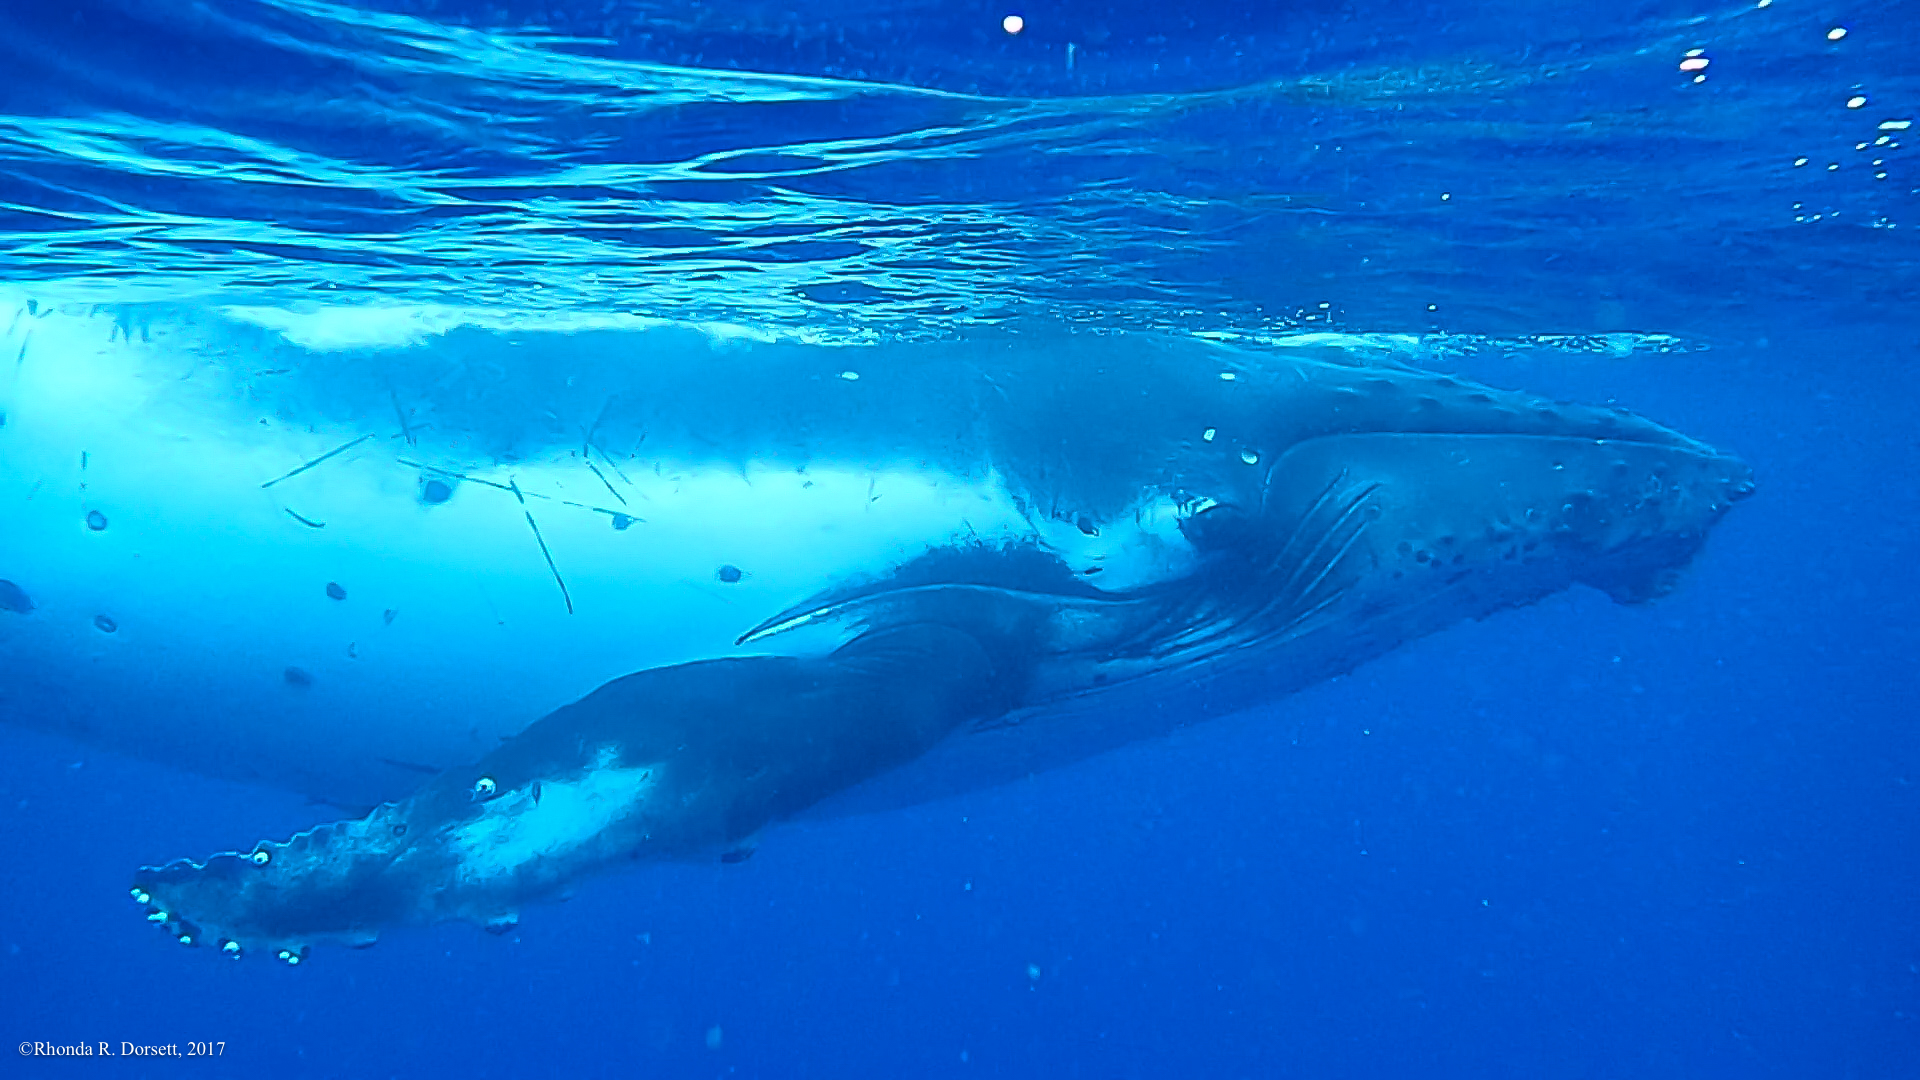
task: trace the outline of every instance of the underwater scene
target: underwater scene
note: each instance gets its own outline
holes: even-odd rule
[[[1920,4],[1770,0],[1209,3],[799,0],[0,0],[0,883],[0,1032],[18,1044],[6,1074],[685,1077],[1913,1077],[1920,1065],[1920,317]]]

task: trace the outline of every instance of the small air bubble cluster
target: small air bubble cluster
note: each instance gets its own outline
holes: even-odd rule
[[[1866,218],[1873,229],[1895,228],[1896,223],[1876,207],[1848,211],[1849,201],[1878,197],[1857,186],[1833,187],[1834,183],[1851,176],[1871,178],[1868,182],[1876,186],[1892,178],[1888,154],[1901,148],[1893,134],[1911,129],[1912,118],[1877,112],[1874,88],[1861,82],[1832,89],[1829,106],[1846,116],[1844,146],[1857,153],[1878,152],[1863,171],[1841,152],[1822,162],[1823,154],[1803,153],[1791,157],[1791,167],[1802,170],[1818,163],[1825,166],[1806,178],[1810,186],[1821,175],[1820,199],[1793,203],[1793,222],[1800,224],[1841,221],[1851,223]],[[1849,59],[1848,74],[1858,75],[1852,32],[1846,26],[1832,26],[1824,32],[1829,55]],[[1871,127],[1864,130],[1853,126],[1864,116],[1871,117]],[[1836,144],[1829,152],[1844,149]]]

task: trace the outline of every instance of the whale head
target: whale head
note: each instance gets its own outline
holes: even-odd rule
[[[1233,394],[1190,399],[1168,394],[1155,423],[1107,424],[1096,456],[1160,475],[1133,503],[1093,515],[1055,514],[1054,530],[1028,544],[989,550],[944,550],[821,593],[761,621],[741,641],[758,644],[799,627],[834,621],[854,630],[1021,596],[1055,613],[1054,652],[1037,673],[1038,702],[1097,694],[1184,668],[1259,668],[1253,696],[1297,689],[1443,626],[1528,603],[1575,584],[1594,587],[1621,603],[1641,603],[1671,591],[1719,518],[1754,491],[1753,471],[1740,459],[1623,410],[1552,401],[1409,368],[1301,362],[1233,370]],[[1119,584],[1089,549],[1117,536],[1139,536],[1164,553],[1161,576]],[[1052,476],[1030,465],[1010,480],[1021,497],[1045,506]],[[1252,703],[1228,697],[1223,709]],[[1293,672],[1276,686],[1273,670]]]

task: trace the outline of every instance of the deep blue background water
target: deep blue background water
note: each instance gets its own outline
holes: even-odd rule
[[[595,883],[499,940],[462,926],[391,935],[367,952],[323,951],[305,968],[221,963],[159,943],[124,900],[133,865],[306,827],[328,812],[283,793],[226,785],[0,726],[0,1036],[57,1042],[225,1040],[222,1062],[119,1062],[114,1072],[314,1075],[1707,1076],[1920,1075],[1920,739],[1913,721],[1920,528],[1915,179],[1897,150],[1852,149],[1883,118],[1915,114],[1912,6],[1780,4],[1779,21],[1708,23],[1714,78],[1696,89],[1674,75],[1677,23],[1750,5],[1299,7],[1258,15],[1185,8],[1181,20],[1029,5],[1030,39],[996,39],[997,10],[959,5],[834,9],[858,34],[766,4],[651,34],[502,9],[440,12],[442,22],[610,33],[612,58],[759,70],[1082,104],[1013,122],[1005,100],[840,97],[796,112],[685,106],[609,119],[542,76],[505,95],[489,79],[378,68],[385,44],[237,2],[201,7],[332,43],[358,67],[292,68],[253,31],[214,30],[166,7],[84,6],[89,26],[14,4],[4,50],[6,281],[67,281],[97,264],[148,296],[285,297],[324,279],[327,295],[504,295],[626,265],[635,306],[681,303],[738,317],[898,324],[997,313],[1165,326],[1296,326],[1323,303],[1342,327],[1482,333],[1669,331],[1708,349],[1520,364],[1484,351],[1466,373],[1562,397],[1611,399],[1749,458],[1762,486],[1717,532],[1678,593],[1638,609],[1583,591],[1427,639],[1306,694],[1016,785],[900,813],[779,828],[743,866],[653,867]],[[842,133],[865,123],[890,139],[870,167],[747,180],[635,171],[595,187],[564,168],[670,162]],[[1463,89],[1344,109],[1285,80],[1445,61]],[[223,173],[207,139],[156,149],[137,129],[156,121],[272,141],[320,188]],[[738,242],[758,226],[693,213],[775,200],[812,245],[773,258],[795,276],[742,272]],[[918,156],[898,136],[948,122],[1022,134],[969,159]],[[1097,86],[1028,55],[1106,23]],[[1292,88],[1144,113],[1110,95],[1226,91],[1267,81]],[[1559,89],[1513,79],[1577,53],[1611,58]],[[153,158],[106,157],[62,141],[80,120]],[[530,118],[489,144],[449,119],[464,110]],[[539,221],[540,244],[512,253],[489,247],[506,220]],[[358,102],[348,120],[260,105],[274,98]],[[0,1067],[31,1076],[103,1065],[6,1057]],[[1466,54],[1498,57],[1494,77],[1460,77]],[[1599,137],[1568,139],[1580,115],[1617,125]],[[1333,161],[1314,131],[1334,133],[1357,167]],[[1841,103],[1860,84],[1874,97],[1870,116]],[[555,302],[605,302],[604,282]],[[1840,54],[1820,29],[1852,27]]]

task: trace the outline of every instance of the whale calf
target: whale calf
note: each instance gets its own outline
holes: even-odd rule
[[[1739,459],[1621,410],[1546,401],[1397,363],[1381,340],[1309,335],[1248,346],[1162,335],[1024,329],[942,341],[822,340],[656,320],[500,325],[368,311],[46,307],[21,303],[0,346],[13,363],[0,384],[0,716],[209,774],[292,787],[350,812],[284,843],[142,869],[132,890],[152,920],[188,943],[297,961],[314,942],[369,943],[383,928],[460,918],[499,928],[578,877],[631,858],[737,858],[761,827],[796,814],[917,801],[1026,774],[1302,688],[1433,631],[1583,583],[1628,603],[1661,596],[1753,479]]]

